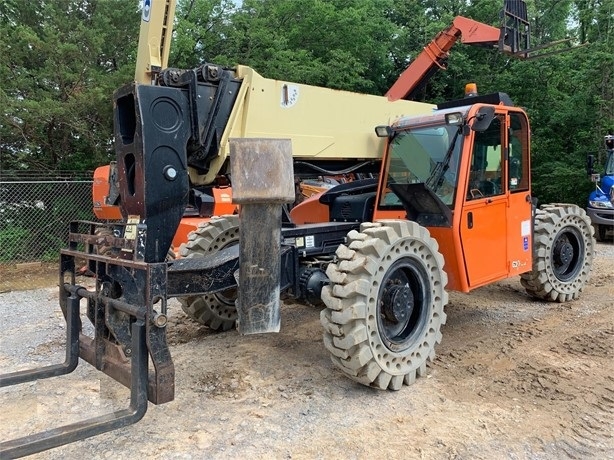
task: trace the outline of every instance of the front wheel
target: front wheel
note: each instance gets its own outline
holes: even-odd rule
[[[533,267],[532,271],[521,275],[521,284],[530,295],[536,298],[549,301],[564,302],[578,298],[588,280],[593,261],[595,245],[594,230],[588,217],[583,209],[575,205],[567,204],[545,205],[536,210],[534,229]]]
[[[426,229],[413,222],[393,220],[362,224],[360,232],[353,231],[348,234],[348,243],[339,247],[336,253],[339,262],[328,265],[327,272],[331,284],[323,288],[322,299],[326,306],[321,315],[321,322],[324,328],[324,342],[334,364],[350,378],[365,385],[383,389],[399,390],[403,384],[411,384],[415,378],[426,374],[426,363],[435,357],[434,346],[442,340],[440,329],[446,318],[444,307],[448,299],[445,289],[447,276],[443,269],[444,261],[437,244]]]

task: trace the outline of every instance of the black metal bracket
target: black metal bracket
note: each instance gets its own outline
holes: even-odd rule
[[[527,49],[531,46],[529,45],[530,37],[530,26],[527,15],[526,3],[521,0],[505,0],[502,12],[502,22],[501,33],[498,47],[502,50],[509,47],[511,53],[520,56],[527,57]]]
[[[534,47],[530,47],[530,23],[528,18],[526,2],[523,0],[505,0],[503,9],[501,13],[502,21],[501,31],[499,43],[499,49],[504,50],[508,49],[512,55],[525,59],[534,59],[558,54],[588,45],[588,43],[584,43],[579,45],[573,45],[570,39],[559,40]],[[542,50],[549,49],[562,44],[568,45],[567,47],[544,52]]]
[[[174,399],[174,367],[166,341],[166,293],[167,263],[144,263],[140,250],[145,244],[146,228],[141,232],[144,239],[120,237],[114,233],[95,234],[95,228],[105,225],[88,222],[73,222],[70,227],[69,248],[61,251],[59,276],[60,286],[60,305],[66,320],[66,357],[64,363],[0,375],[0,387],[68,374],[76,368],[80,357],[131,390],[131,402],[127,409],[96,417],[13,440],[0,443],[0,458],[17,458],[80,440],[136,423],[145,415],[149,401],[159,405]],[[76,272],[76,259],[83,260],[96,276],[96,286],[93,291],[75,284]],[[93,337],[84,334],[80,314],[81,299],[87,299],[87,316],[94,329]],[[121,224],[109,224],[115,229],[119,225],[118,234],[125,234]],[[103,247],[111,256],[99,255]],[[153,363],[153,372],[149,372],[149,360]],[[154,303],[160,312],[154,311]]]

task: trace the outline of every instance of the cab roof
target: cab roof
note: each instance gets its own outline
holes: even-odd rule
[[[439,110],[470,105],[478,103],[497,105],[503,105],[513,107],[514,105],[510,97],[506,93],[500,92],[495,93],[466,97],[462,99],[448,101],[437,104],[437,109]]]

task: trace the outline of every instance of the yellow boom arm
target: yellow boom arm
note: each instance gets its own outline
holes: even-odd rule
[[[176,0],[142,0],[142,10],[137,60],[135,72],[135,81],[142,84],[153,84],[160,71],[167,67],[170,47],[172,30],[176,4]]]

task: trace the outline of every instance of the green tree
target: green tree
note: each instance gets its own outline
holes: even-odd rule
[[[32,2],[10,0],[0,5],[0,22],[3,32],[0,36],[0,48],[3,58],[0,64],[1,97],[2,109],[0,116],[0,164],[3,169],[87,169],[108,161],[111,152],[112,130],[112,93],[120,84],[131,80],[134,66],[138,20],[138,14],[134,3],[117,0],[56,0],[52,2]]]
[[[497,77],[498,84],[510,92],[518,105],[525,107],[532,120],[534,194],[543,202],[557,202],[566,201],[584,205],[589,191],[592,187],[586,176],[585,161],[587,154],[601,152],[603,135],[614,127],[614,94],[612,84],[614,73],[614,1],[604,1],[556,2],[542,2],[543,10],[534,10],[534,14],[542,14],[538,36],[545,41],[562,39],[569,37],[575,45],[589,41],[587,45],[562,53],[534,60],[512,62],[508,70]]]
[[[207,61],[227,66],[247,64],[266,77],[382,95],[437,33],[449,26],[457,14],[497,26],[503,0],[403,0],[244,0],[239,6],[235,0],[178,0],[169,66],[191,68]],[[62,0],[32,3],[21,0],[4,0],[0,5],[0,48],[3,58],[0,64],[0,105],[0,167],[5,168],[89,168],[109,160],[112,150],[112,116],[111,97],[113,90],[132,80],[138,34],[139,18],[135,3],[121,0]],[[589,44],[568,52],[534,60],[518,60],[489,49],[457,45],[451,50],[447,71],[434,74],[418,99],[432,103],[462,97],[464,84],[476,81],[481,93],[503,91],[527,111],[532,121],[534,189],[541,201],[574,201],[581,204],[585,198],[584,161],[587,153],[601,152],[603,135],[614,128],[614,0],[527,0],[534,46],[569,38],[572,44]]]
[[[267,77],[341,89],[380,94],[387,89],[387,77],[392,66],[388,58],[388,48],[396,30],[394,24],[386,18],[393,3],[389,0],[245,0],[238,10],[232,2],[224,0],[202,2],[183,0],[178,7],[177,37],[171,62],[183,65],[194,66],[206,60],[224,65],[246,64]]]
[[[236,4],[231,0],[178,0],[175,18],[175,25],[169,61],[169,67],[186,68],[192,68],[204,63],[209,62],[227,66],[238,64],[228,59],[228,40],[235,32],[233,21],[233,16],[236,11]]]

